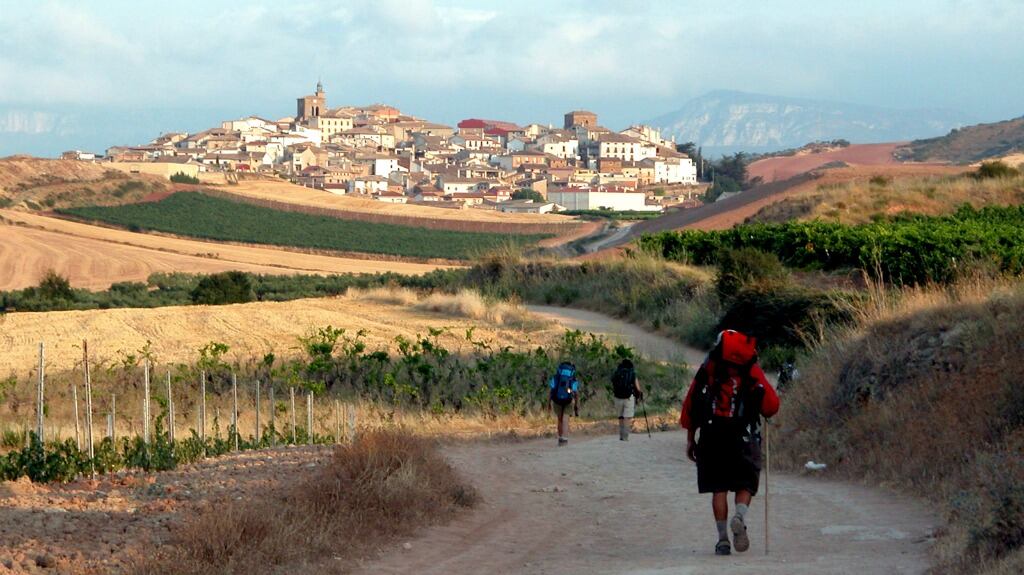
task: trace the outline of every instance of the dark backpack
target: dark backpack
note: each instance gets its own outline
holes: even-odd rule
[[[612,388],[614,397],[621,399],[627,399],[634,395],[636,378],[635,369],[632,367],[619,366],[612,376]]]
[[[573,400],[573,385],[576,381],[576,369],[574,365],[564,361],[558,368],[553,378],[554,385],[550,393],[550,397],[553,402],[559,405],[564,406],[569,405]]]

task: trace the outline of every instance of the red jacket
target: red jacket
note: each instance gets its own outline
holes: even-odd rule
[[[778,395],[767,379],[761,367],[756,363],[751,367],[749,375],[753,380],[754,387],[764,389],[764,395],[761,407],[761,414],[766,417],[770,417],[777,413],[780,407],[780,401]],[[718,398],[714,401],[714,415],[721,417],[731,417],[735,416],[737,392],[742,380],[738,377],[732,377],[721,385]],[[716,366],[710,358],[700,368],[692,381],[683,403],[680,418],[680,426],[686,429],[690,429],[692,424],[690,417],[692,398],[695,389],[707,382]]]

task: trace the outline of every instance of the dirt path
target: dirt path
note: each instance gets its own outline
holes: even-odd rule
[[[506,573],[541,574],[639,574],[765,573],[771,574],[832,573],[917,573],[926,570],[930,535],[939,520],[913,500],[862,487],[810,477],[774,474],[771,479],[771,555],[764,557],[764,497],[755,498],[749,517],[752,546],[749,552],[724,558],[712,555],[716,538],[707,497],[696,494],[696,468],[683,457],[684,434],[675,430],[648,437],[636,434],[628,444],[609,436],[573,440],[567,448],[555,448],[553,438],[512,445],[470,445],[449,449],[450,461],[480,489],[484,503],[467,517],[426,532],[401,547],[385,551],[380,559],[363,566],[361,573],[389,574]],[[617,321],[584,312],[541,307],[538,311],[563,320],[567,327],[583,327],[606,332],[659,354],[669,350],[662,338],[632,331]],[[693,351],[676,347],[674,357],[692,355]]]

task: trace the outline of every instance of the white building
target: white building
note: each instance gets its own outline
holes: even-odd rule
[[[645,192],[633,191],[613,190],[601,188],[567,188],[559,190],[548,190],[547,200],[564,207],[568,210],[586,210],[609,209],[616,211],[661,211],[661,206],[647,206],[646,201],[646,196]]]
[[[697,185],[697,180],[696,167],[691,158],[655,158],[654,163],[655,172],[654,179],[655,183],[674,184],[686,184]]]
[[[634,138],[614,133],[603,134],[596,144],[596,156],[600,158],[617,158],[624,161],[639,162],[656,154],[656,148]]]
[[[369,194],[380,193],[384,193],[388,191],[388,179],[381,176],[372,175],[368,176],[359,176],[349,181],[349,193]]]

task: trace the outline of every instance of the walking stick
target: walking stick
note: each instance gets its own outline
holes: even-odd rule
[[[770,445],[769,436],[768,419],[764,418],[765,461],[765,503],[764,510],[765,514],[764,535],[765,540],[764,545],[765,555],[769,555],[769,490],[770,468]]]
[[[645,401],[642,398],[640,402],[642,407],[644,415],[646,427],[649,438],[652,438],[651,434],[649,422],[647,414],[646,405]]]

